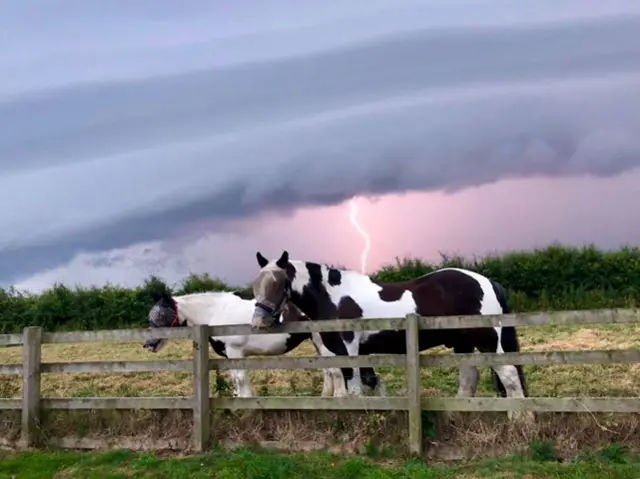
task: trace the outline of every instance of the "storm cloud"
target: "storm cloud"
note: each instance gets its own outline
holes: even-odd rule
[[[502,1],[462,1],[450,4],[412,1],[234,2],[214,8],[207,1],[171,5],[158,2],[39,1],[10,2],[0,7],[0,29],[8,33],[0,48],[0,225],[0,281],[67,261],[79,251],[101,251],[163,238],[184,225],[203,219],[232,219],[272,211],[289,211],[302,206],[336,204],[355,195],[432,190],[453,191],[502,179],[538,176],[614,175],[640,166],[640,3],[636,1],[576,1],[518,4]]]

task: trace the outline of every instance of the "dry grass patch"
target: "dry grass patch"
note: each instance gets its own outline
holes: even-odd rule
[[[441,461],[456,461],[476,458],[501,457],[528,452],[531,441],[552,441],[560,458],[571,458],[584,451],[603,449],[616,442],[633,451],[640,451],[640,418],[632,414],[538,414],[536,425],[511,424],[502,413],[455,413],[451,414],[427,414],[425,418],[425,458]],[[343,454],[364,454],[377,457],[402,457],[406,452],[406,412],[326,411],[216,411],[212,416],[212,432],[216,441],[223,446],[250,446],[274,448],[285,451],[303,451],[322,450]],[[104,449],[124,447],[140,450],[152,448],[163,441],[178,449],[189,448],[191,429],[191,411],[48,411],[43,415],[42,432],[45,446],[57,447],[61,444],[58,438],[71,436],[88,440],[85,444]],[[0,430],[0,436],[13,441],[19,439],[16,430]]]

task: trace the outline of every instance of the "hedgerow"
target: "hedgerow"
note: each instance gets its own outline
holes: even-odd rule
[[[443,255],[437,265],[417,259],[397,259],[395,264],[385,266],[372,276],[382,281],[396,281],[410,279],[442,267],[452,266],[465,268],[478,272],[498,281],[509,290],[513,311],[522,311],[584,309],[633,307],[640,302],[640,248],[628,247],[613,251],[603,251],[593,246],[575,247],[553,245],[546,248],[471,259]],[[139,288],[131,289],[110,285],[99,288],[71,288],[58,284],[40,294],[33,294],[11,288],[0,291],[0,333],[20,332],[25,326],[39,325],[50,331],[61,330],[80,330],[140,327],[145,326],[148,312],[153,303],[153,291],[166,290],[176,295],[205,291],[245,290],[250,295],[246,287],[233,287],[208,275],[199,276],[191,274],[174,289],[157,277],[150,277]]]

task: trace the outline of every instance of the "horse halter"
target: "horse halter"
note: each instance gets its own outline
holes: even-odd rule
[[[291,296],[292,290],[292,286],[291,281],[287,278],[285,281],[283,293],[280,299],[277,303],[275,307],[273,308],[261,302],[256,302],[255,306],[261,309],[271,316],[271,318],[277,321],[281,313],[284,306]]]

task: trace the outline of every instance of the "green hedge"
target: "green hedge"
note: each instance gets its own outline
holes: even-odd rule
[[[415,259],[396,260],[396,264],[383,267],[374,277],[386,281],[397,281],[413,278],[443,266],[457,266],[476,271],[496,280],[509,289],[513,311],[521,311],[633,307],[640,302],[640,248],[625,248],[615,251],[602,251],[592,246],[576,248],[555,245],[529,252],[518,252],[472,260],[443,256],[439,264],[431,264]],[[107,329],[145,326],[147,313],[152,304],[152,292],[164,289],[180,294],[216,290],[235,290],[247,288],[232,287],[207,275],[201,276],[191,275],[173,290],[159,279],[151,276],[142,286],[135,289],[108,286],[101,288],[73,288],[57,285],[38,296],[12,289],[0,291],[0,333],[18,332],[27,325],[42,325],[46,330]]]

